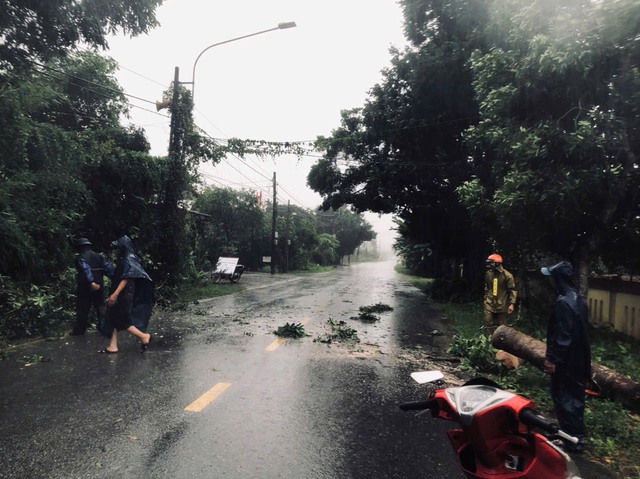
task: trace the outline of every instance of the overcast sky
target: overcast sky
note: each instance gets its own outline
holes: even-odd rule
[[[191,82],[194,63],[199,53],[210,45],[275,27],[282,22],[296,22],[297,28],[273,31],[217,46],[206,51],[198,61],[195,74],[195,122],[212,137],[278,141],[314,141],[318,135],[327,136],[340,125],[340,110],[363,106],[369,89],[382,79],[381,70],[390,64],[389,48],[404,46],[401,9],[394,0],[325,0],[321,2],[298,0],[168,0],[156,11],[160,26],[145,36],[134,38],[118,37],[110,39],[109,55],[121,65],[117,77],[133,105],[131,122],[144,128],[155,155],[166,155],[168,146],[169,122],[166,109],[156,114],[154,104],[171,85],[175,67],[180,67],[180,81]],[[287,157],[242,160],[231,156],[216,167],[209,165],[201,168],[209,185],[262,190],[265,196],[271,197],[271,178],[276,171],[279,205],[290,203],[308,208],[315,208],[322,199],[305,185],[307,173],[317,158],[310,156],[298,161]],[[366,218],[375,223],[370,214]]]

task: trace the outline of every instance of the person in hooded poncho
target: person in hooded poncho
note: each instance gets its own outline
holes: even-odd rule
[[[147,329],[153,306],[153,282],[141,265],[139,258],[135,255],[132,242],[128,236],[124,235],[110,245],[117,250],[118,262],[113,275],[110,294],[106,303],[111,332],[109,346],[99,351],[100,353],[113,354],[118,352],[118,332],[125,330],[136,337],[142,342],[141,351],[145,351],[150,343],[152,338]]]
[[[541,274],[550,277],[551,283],[556,293],[547,329],[547,343],[544,364],[545,372],[551,375],[551,394],[560,427],[563,431],[579,439],[579,443],[575,445],[565,442],[564,448],[572,452],[583,452],[585,444],[585,427],[584,422],[585,400],[585,388],[591,378],[591,359],[588,316],[588,307],[584,298],[578,291],[575,281],[573,266],[565,260],[550,267],[541,268]]]

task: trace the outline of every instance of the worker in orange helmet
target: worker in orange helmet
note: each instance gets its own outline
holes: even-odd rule
[[[517,291],[514,276],[503,267],[503,258],[498,254],[491,254],[486,261],[485,287],[484,306],[484,322],[485,328],[493,328],[507,323],[508,316],[514,312],[517,298]]]

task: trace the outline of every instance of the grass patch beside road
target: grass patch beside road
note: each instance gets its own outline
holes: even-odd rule
[[[432,278],[428,278],[420,277],[413,275],[409,269],[399,264],[397,264],[394,268],[395,271],[408,276],[410,284],[421,290],[421,291],[427,295],[434,280]]]
[[[240,284],[230,284],[220,283],[222,284],[204,283],[206,284],[190,285],[181,285],[176,292],[176,297],[182,302],[189,303],[203,299],[222,296],[238,292],[245,288]]]

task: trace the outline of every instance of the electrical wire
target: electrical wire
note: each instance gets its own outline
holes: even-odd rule
[[[118,62],[116,62],[118,66],[118,68],[129,71],[130,72],[140,77],[158,85],[162,87],[166,87],[166,83],[161,83],[155,80],[145,76],[135,71],[124,66]]]
[[[64,75],[76,80],[95,86],[114,93],[124,95],[131,98],[148,103],[155,105],[154,101],[149,100],[133,95],[127,93],[122,90],[119,90],[115,88],[100,84],[96,82],[82,78],[72,74],[43,64],[36,61],[32,60],[32,63],[38,66],[47,70],[52,71]],[[80,85],[73,83],[72,84],[81,88],[86,88],[86,85]],[[96,94],[100,94],[94,90],[88,89]]]

